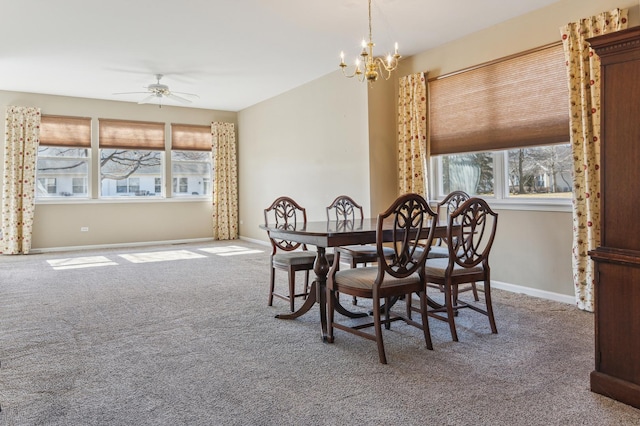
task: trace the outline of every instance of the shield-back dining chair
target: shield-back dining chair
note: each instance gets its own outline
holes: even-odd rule
[[[425,262],[430,244],[420,251],[420,239],[428,229],[427,243],[432,243],[435,227],[431,225],[437,223],[437,212],[433,212],[424,198],[417,194],[405,194],[394,201],[387,211],[377,215],[376,244],[378,261],[376,266],[361,267],[343,270],[339,270],[338,265],[341,252],[337,251],[327,282],[328,294],[328,339],[333,342],[333,330],[336,328],[377,342],[379,360],[383,365],[387,363],[382,334],[382,323],[388,330],[392,321],[401,320],[422,330],[427,348],[433,349],[427,316],[426,285],[424,273]],[[352,318],[344,322],[335,322],[335,310],[337,293],[372,299],[372,308],[373,322],[367,321],[363,324],[354,324]],[[391,300],[403,296],[409,299],[412,293],[418,293],[420,297],[421,314],[421,322],[414,321],[405,313],[390,313]],[[384,256],[385,233],[393,239],[393,256]],[[374,333],[362,331],[369,327],[374,327]]]
[[[308,293],[309,271],[313,269],[317,253],[307,249],[306,245],[290,241],[272,238],[269,234],[272,249],[270,260],[270,285],[268,301],[268,305],[272,306],[274,297],[289,301],[291,312],[295,310],[294,303],[296,297],[306,297]],[[265,224],[274,224],[281,229],[294,229],[305,226],[307,222],[306,209],[289,197],[284,196],[278,198],[268,207],[264,211]],[[287,271],[288,275],[288,293],[277,292],[275,288],[275,273],[276,269]],[[305,271],[304,291],[297,293],[295,280],[297,271]],[[332,255],[327,253],[328,260],[331,261]]]
[[[441,202],[439,202],[437,207],[440,214],[445,213],[447,218],[461,205],[470,198],[471,198],[469,194],[460,190],[450,192]],[[430,251],[429,258],[447,258],[449,255],[448,243],[446,238],[439,238]],[[457,298],[459,293],[468,291],[472,291],[475,301],[479,301],[476,283],[474,281],[467,286],[462,288],[455,287],[454,295],[454,302]],[[443,286],[438,286],[440,290],[444,291]]]
[[[448,216],[447,237],[449,254],[448,258],[427,258],[425,272],[427,282],[444,286],[444,304],[442,308],[429,310],[429,316],[448,322],[453,340],[458,341],[455,323],[455,315],[459,309],[468,308],[488,316],[492,333],[497,333],[491,300],[489,255],[496,234],[498,214],[491,209],[486,201],[480,198],[472,197],[461,205]],[[483,282],[485,304],[484,308],[475,301],[464,301],[459,299],[456,289],[461,284]]]
[[[340,195],[326,208],[327,220],[343,221],[345,223],[352,223],[352,226],[356,226],[364,220],[363,208],[350,197],[346,195]],[[364,244],[362,245],[353,245],[337,247],[335,251],[340,252],[341,260],[345,263],[349,263],[351,268],[355,268],[359,265],[365,266],[368,264],[377,262],[378,254],[376,246]],[[383,252],[385,256],[393,256],[393,249],[388,247],[384,247]],[[357,305],[357,297],[353,296],[352,304]]]

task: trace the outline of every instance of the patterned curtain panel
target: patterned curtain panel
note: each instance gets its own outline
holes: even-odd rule
[[[427,129],[427,90],[426,77],[423,72],[399,78],[398,117],[398,154],[399,194],[414,192],[428,198],[427,187],[428,136]]]
[[[8,106],[6,112],[2,201],[2,243],[1,250],[3,254],[28,254],[31,246],[33,219],[35,207],[36,161],[39,142],[39,130],[41,118],[40,108]]]
[[[628,23],[628,9],[616,9],[560,27],[565,55],[569,82],[571,115],[570,124],[571,130],[570,134],[574,160],[573,215],[573,278],[577,304],[580,309],[594,312],[593,284],[594,280],[593,262],[588,257],[588,251],[597,247],[600,242],[600,61],[585,39],[607,33],[625,29]]]
[[[212,122],[213,160],[213,234],[215,240],[229,240],[238,238],[238,201],[237,168],[235,125],[232,123]]]

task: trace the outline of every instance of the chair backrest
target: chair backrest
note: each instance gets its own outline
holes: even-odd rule
[[[482,263],[484,267],[488,267],[488,258],[496,233],[498,214],[493,211],[485,200],[476,197],[472,197],[462,204],[453,212],[449,216],[447,234],[448,240],[453,242],[449,245],[449,266],[453,267],[454,262],[460,266],[470,268]]]
[[[463,191],[457,190],[459,191],[454,191],[448,194],[442,201],[438,203],[438,211],[440,212],[443,207],[446,212],[447,217],[456,210],[461,205],[470,198],[470,195]]]
[[[399,196],[386,211],[378,215],[376,240],[378,255],[379,272],[376,280],[378,284],[382,281],[384,273],[400,278],[408,276],[416,272],[422,273],[433,238],[437,221],[438,213],[433,211],[429,206],[427,201],[420,194],[411,193]],[[393,247],[395,252],[393,257],[385,256],[383,249],[385,241],[384,236],[385,232],[394,242]],[[426,238],[424,232],[428,232]]]
[[[292,199],[285,196],[278,198],[268,207],[264,211],[265,225],[270,225],[275,224],[276,227],[282,229],[296,229],[305,226],[307,222],[306,209],[302,207]],[[275,254],[276,247],[284,251],[291,251],[295,250],[301,246],[305,251],[307,247],[303,244],[286,240],[279,240],[273,239],[270,234],[269,236]]]
[[[346,221],[351,221],[363,219],[363,208],[347,195],[340,195],[328,206],[326,208],[327,220]]]

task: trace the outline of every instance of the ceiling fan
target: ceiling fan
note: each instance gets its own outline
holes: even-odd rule
[[[149,94],[147,96],[138,102],[138,104],[143,104],[150,103],[157,98],[160,108],[162,104],[162,98],[168,98],[184,104],[188,104],[192,102],[191,100],[184,97],[185,96],[198,98],[199,96],[195,94],[180,92],[172,92],[167,85],[159,83],[163,75],[161,74],[156,74],[155,76],[157,83],[146,86],[147,92],[128,92],[114,93],[114,95],[135,94]],[[178,96],[179,94],[183,96]]]

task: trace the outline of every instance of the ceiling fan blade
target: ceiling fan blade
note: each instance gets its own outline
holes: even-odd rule
[[[182,97],[178,96],[173,93],[169,93],[168,95],[165,95],[169,98],[185,104],[188,104],[192,102],[192,101]]]
[[[172,91],[173,94],[177,94],[185,96],[196,97],[194,98],[198,98],[200,97],[196,94],[182,92],[178,92]]]
[[[147,91],[143,92],[126,92],[112,93],[112,95],[119,95],[136,94],[144,94],[149,92]]]
[[[138,104],[144,104],[148,103],[152,100],[157,97],[155,94],[152,94],[144,98],[140,101],[139,100]]]

